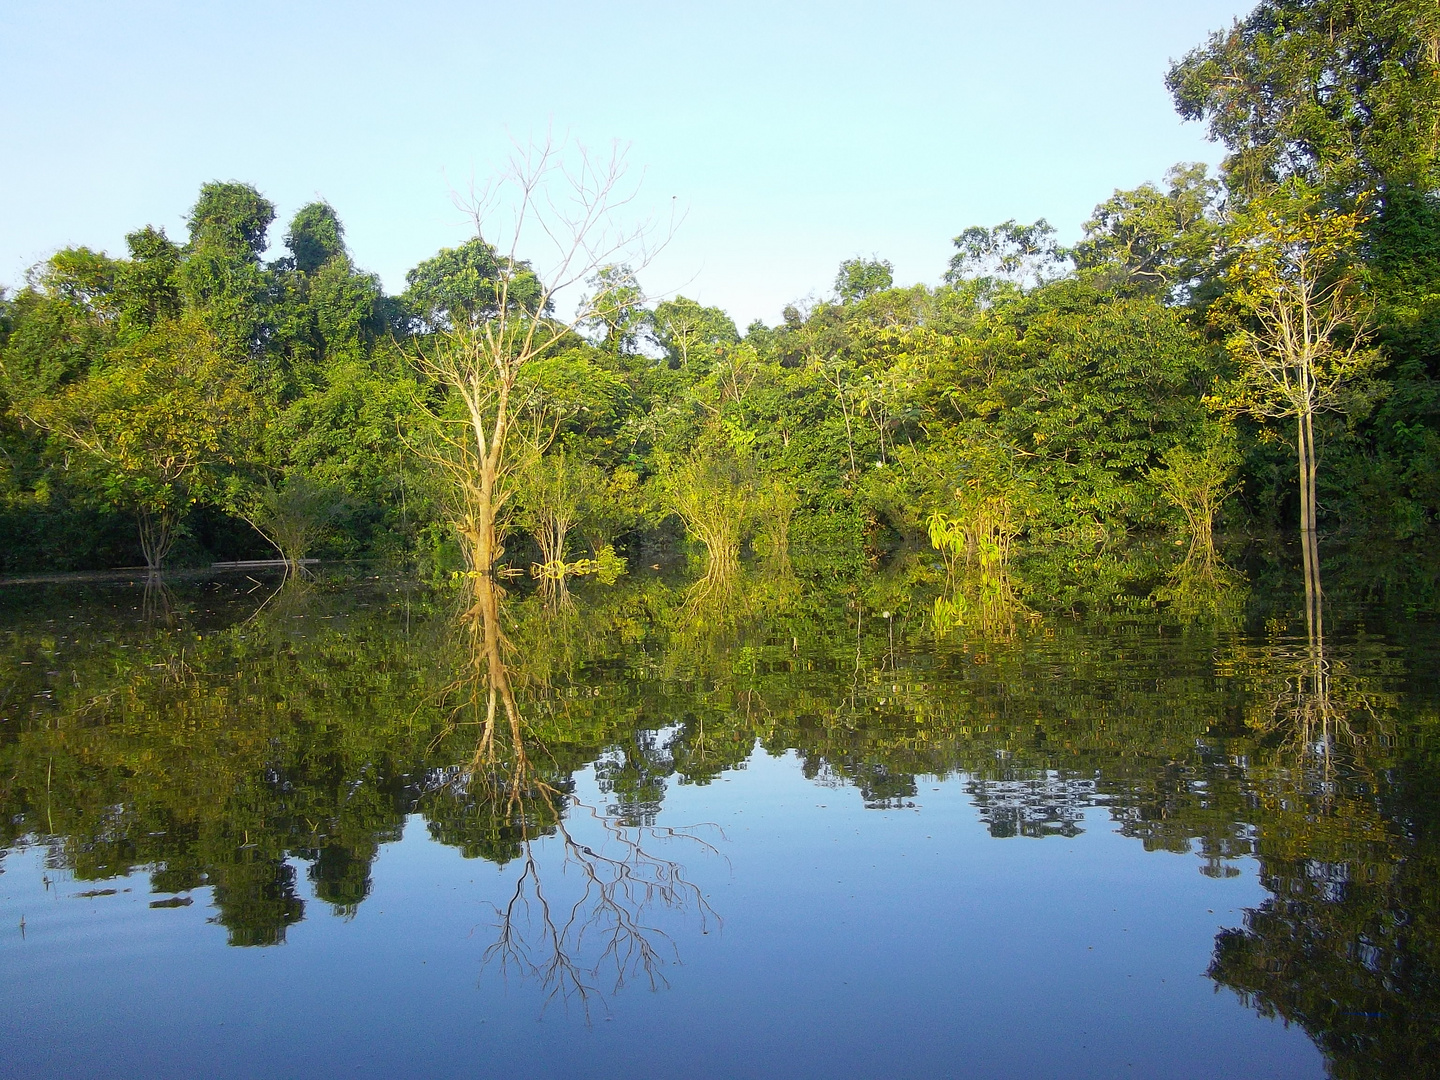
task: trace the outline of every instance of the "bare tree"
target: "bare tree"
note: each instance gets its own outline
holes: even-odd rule
[[[493,284],[485,301],[451,317],[421,352],[421,368],[450,391],[461,406],[458,418],[439,413],[443,462],[455,480],[456,522],[472,571],[487,574],[503,552],[504,524],[502,513],[515,460],[511,445],[517,435],[515,390],[522,369],[612,307],[618,292],[634,293],[636,273],[649,264],[671,234],[657,235],[654,221],[621,221],[636,196],[636,186],[626,184],[625,150],[615,144],[605,158],[549,141],[516,148],[507,168],[487,184],[456,200],[472,217],[478,238],[493,252]],[[594,285],[569,315],[556,314],[559,299],[588,280]]]

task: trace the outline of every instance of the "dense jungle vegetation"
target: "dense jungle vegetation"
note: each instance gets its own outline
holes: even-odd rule
[[[357,267],[334,209],[320,201],[301,208],[283,233],[284,254],[266,262],[275,207],[248,183],[213,182],[201,188],[182,239],[148,226],[129,233],[125,257],[71,247],[33,268],[24,286],[0,299],[0,568],[4,573],[270,557],[414,559],[435,570],[487,570],[503,560],[551,574],[621,571],[615,549],[686,533],[723,569],[748,548],[775,558],[814,553],[855,566],[909,542],[931,543],[960,563],[1003,563],[1013,550],[1055,552],[1077,574],[1125,538],[1177,529],[1207,559],[1213,530],[1419,537],[1440,509],[1440,13],[1426,0],[1268,0],[1171,66],[1167,81],[1182,116],[1206,122],[1228,153],[1218,176],[1195,164],[1101,201],[1074,247],[1061,247],[1046,221],[964,229],[941,284],[897,287],[883,258],[846,260],[827,298],[786,306],[781,323],[738,328],[725,313],[680,296],[648,302],[634,245],[613,244],[614,258],[561,259],[556,272],[489,230],[414,267],[400,296]],[[544,152],[517,172],[522,203],[555,174]],[[604,211],[617,173],[599,169],[592,208]],[[585,290],[575,318],[557,314]]]
[[[129,234],[125,258],[76,247],[56,253],[0,304],[0,574],[284,557],[274,591],[236,571],[126,581],[11,584],[0,596],[0,851],[48,843],[51,865],[98,883],[148,867],[157,906],[185,905],[204,886],[231,944],[276,945],[311,907],[351,917],[371,895],[375,856],[417,814],[434,839],[540,885],[531,845],[551,838],[601,880],[684,880],[641,849],[610,870],[568,829],[590,810],[617,831],[650,829],[678,784],[710,784],[763,750],[796,753],[806,776],[891,809],[919,796],[922,778],[958,776],[994,837],[1074,835],[1096,805],[1146,849],[1196,853],[1202,873],[1227,878],[1253,857],[1270,898],[1216,938],[1209,975],[1261,1011],[1304,1026],[1341,1076],[1433,1074],[1440,984],[1435,623],[1440,575],[1429,539],[1440,511],[1440,10],[1432,0],[1269,0],[1171,66],[1167,81],[1181,116],[1206,123],[1228,152],[1217,176],[1194,163],[1101,202],[1071,248],[1043,220],[964,229],[937,284],[899,287],[880,256],[843,262],[827,298],[788,305],[778,326],[748,325],[685,297],[646,298],[646,235],[612,222],[623,201],[623,163],[522,150],[500,198],[543,214],[549,184],[584,212],[538,233],[505,232],[478,202],[476,238],[416,265],[398,296],[355,265],[335,210],[321,201],[300,209],[268,262],[275,207],[247,183],[206,183],[177,239],[149,226]],[[418,566],[419,575],[362,566],[290,574],[306,556]],[[1298,533],[1306,564],[1304,629],[1288,543]],[[1241,574],[1219,559],[1226,537],[1251,538]],[[576,776],[592,768],[606,806],[580,804]],[[1327,540],[1328,630],[1319,601],[1317,535]],[[600,886],[601,925],[636,923]]]

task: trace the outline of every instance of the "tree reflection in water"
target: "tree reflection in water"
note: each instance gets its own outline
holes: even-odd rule
[[[150,626],[161,625],[171,627],[175,626],[173,594],[160,571],[152,570],[147,573],[144,582],[142,608],[144,621]]]
[[[1245,603],[1249,595],[1248,583],[1243,575],[1220,560],[1213,547],[1203,547],[1198,550],[1192,547],[1181,562],[1172,570],[1167,579],[1154,593],[1154,599],[1166,605],[1170,613],[1189,622],[1209,622],[1235,629],[1243,619]]]
[[[1027,607],[1021,598],[1013,576],[1006,564],[982,565],[955,571],[948,575],[947,586],[933,601],[932,617],[937,633],[943,635],[958,630],[969,630],[982,640],[1007,641],[1013,639],[1024,624],[1040,620],[1039,616]]]
[[[1232,645],[1225,664],[1251,688],[1248,722],[1259,735],[1263,753],[1250,768],[1252,789],[1267,809],[1257,841],[1262,881],[1272,897],[1245,915],[1244,927],[1220,933],[1208,974],[1264,1016],[1300,1024],[1326,1053],[1332,1075],[1341,1077],[1440,1076],[1440,861],[1437,857],[1435,761],[1410,756],[1420,775],[1398,784],[1396,752],[1405,704],[1386,679],[1356,671],[1352,659],[1327,642],[1319,571],[1306,551],[1305,640],[1293,640],[1273,631],[1261,646]]]
[[[661,575],[639,575],[611,588],[577,584],[571,604],[546,605],[542,596],[467,592],[463,619],[450,592],[359,582],[298,581],[277,592],[176,581],[169,619],[149,619],[139,593],[14,597],[0,654],[0,848],[44,844],[51,864],[97,883],[143,868],[161,898],[209,887],[214,919],[237,946],[278,944],[297,921],[327,909],[347,918],[368,902],[375,855],[418,815],[438,842],[512,870],[496,912],[491,967],[537,981],[551,999],[590,1003],[619,984],[661,985],[677,925],[708,926],[713,915],[677,861],[708,857],[714,832],[672,833],[657,826],[674,784],[705,784],[743,767],[758,752],[794,754],[805,776],[880,809],[916,802],[921,777],[959,781],[991,834],[1029,843],[1072,833],[1101,806],[1117,831],[1149,849],[1193,853],[1199,872],[1226,877],[1253,859],[1272,898],[1216,943],[1211,975],[1258,1007],[1302,1023],[1345,1075],[1367,1075],[1366,1055],[1392,1064],[1391,1074],[1424,1075],[1436,1048],[1440,923],[1440,716],[1434,627],[1314,610],[1310,632],[1248,616],[1223,581],[1188,585],[1175,596],[1134,588],[1131,607],[1095,602],[1037,617],[978,619],[947,627],[932,622],[938,570],[900,560],[871,574],[743,572],[702,599]],[[1016,570],[1009,588],[1037,610],[1036,588]],[[588,770],[602,796],[580,804]]]
[[[553,778],[554,759],[545,746],[543,732],[525,720],[521,695],[543,700],[548,686],[524,672],[524,660],[505,637],[501,588],[487,577],[473,579],[472,604],[459,621],[468,656],[464,676],[446,690],[453,722],[479,726],[474,755],[453,781],[455,792],[482,805],[490,817],[503,822],[515,843],[520,869],[508,898],[494,907],[497,937],[483,956],[504,974],[537,979],[548,1001],[578,1002],[588,1017],[593,1004],[638,978],[652,990],[669,985],[663,969],[679,959],[675,942],[655,918],[661,911],[695,915],[703,931],[718,918],[698,886],[687,877],[684,865],[661,854],[659,848],[681,841],[715,856],[719,851],[701,835],[706,826],[675,828],[618,818],[582,802],[568,779]],[[546,887],[546,876],[568,877],[570,869],[579,870],[580,890],[555,901]],[[558,838],[562,852],[558,868],[536,848],[537,840]],[[593,840],[588,843],[572,829],[571,815],[581,815]],[[543,607],[551,617],[566,610],[547,593]]]
[[[1097,802],[1095,781],[1066,776],[1048,771],[1037,776],[1015,779],[973,780],[966,787],[991,835],[997,838],[1018,836],[1033,837],[1059,836],[1072,837],[1079,835],[1086,809]]]

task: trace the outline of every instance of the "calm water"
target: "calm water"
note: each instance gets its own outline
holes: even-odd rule
[[[1345,1077],[1437,1075],[1440,1037],[1440,631],[1424,613],[1333,604],[1322,635],[1310,635],[1286,599],[1262,602],[1236,582],[1177,588],[1117,610],[1033,611],[1008,590],[949,593],[924,569],[891,569],[854,583],[757,573],[709,592],[653,570],[556,598],[516,590],[482,614],[450,590],[371,578],[286,587],[241,575],[176,581],[162,592],[132,582],[5,585],[0,609],[0,1074],[17,1077],[370,1076],[974,1076]]]

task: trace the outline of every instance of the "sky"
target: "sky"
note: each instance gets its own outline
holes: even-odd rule
[[[124,233],[150,223],[183,240],[184,217],[204,182],[249,181],[277,205],[272,257],[295,210],[318,197],[336,207],[355,262],[400,292],[409,267],[475,234],[451,196],[502,168],[514,144],[546,138],[605,150],[618,139],[639,189],[634,211],[664,219],[677,207],[681,225],[640,279],[654,297],[682,294],[726,309],[742,328],[757,317],[773,325],[787,302],[830,293],[839,262],[857,255],[891,260],[898,284],[939,283],[959,233],[970,225],[1045,218],[1072,241],[1094,206],[1116,189],[1159,180],[1175,162],[1220,160],[1200,125],[1179,120],[1163,82],[1168,65],[1252,6],[1225,0],[1049,0],[829,3],[426,2],[83,2],[0,0],[0,285],[20,286],[27,267],[68,245],[84,245],[124,255]]]

